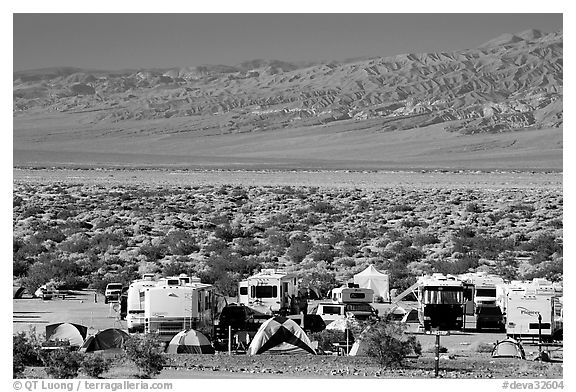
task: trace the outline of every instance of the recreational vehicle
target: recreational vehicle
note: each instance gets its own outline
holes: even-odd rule
[[[376,316],[378,312],[369,304],[373,301],[374,291],[368,288],[360,288],[355,284],[349,284],[346,286],[336,288],[331,291],[331,302],[323,302],[318,304],[315,313],[321,316],[325,323],[328,324],[338,319],[343,318],[348,316],[352,316],[358,319],[365,320]]]
[[[446,330],[459,330],[463,327],[464,293],[464,287],[463,282],[452,277],[439,274],[435,274],[432,276],[421,277],[418,282],[418,296],[419,308],[418,310],[420,322],[426,332],[433,329]]]
[[[213,324],[214,306],[215,302],[214,287],[208,284],[196,283],[182,285],[159,285],[144,289],[144,304],[145,332],[155,334],[162,340],[168,341],[178,332],[188,329],[212,330]]]
[[[298,294],[298,285],[296,276],[288,273],[282,270],[265,269],[260,272],[239,283],[238,298],[238,302],[252,308],[258,312],[266,314],[292,314],[299,313],[303,307],[302,301],[297,300]]]
[[[542,340],[549,341],[553,339],[557,331],[562,328],[562,315],[563,315],[561,298],[551,283],[540,279],[529,282],[515,282],[511,285],[502,287],[503,297],[500,301],[505,317],[506,332],[508,336],[516,338],[533,338],[541,337]]]
[[[145,296],[144,292],[145,288],[155,287],[157,283],[154,279],[154,274],[144,274],[142,279],[134,281],[129,285],[127,297],[127,315],[126,317],[128,333],[137,332],[144,332],[144,313],[145,309],[144,304],[144,298]]]
[[[504,280],[500,277],[493,275],[475,273],[471,274],[460,275],[459,278],[463,281],[465,305],[464,310],[464,329],[471,330],[469,329],[481,330],[485,328],[494,328],[503,329],[504,325],[502,312],[500,308],[497,304],[497,286],[503,284]]]

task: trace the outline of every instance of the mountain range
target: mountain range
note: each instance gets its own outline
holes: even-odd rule
[[[563,88],[563,32],[543,33],[535,29],[515,34],[505,34],[473,49],[448,52],[418,53],[317,63],[297,63],[275,60],[255,60],[235,65],[210,65],[182,68],[105,71],[66,67],[13,72],[14,164],[34,164],[51,155],[46,163],[75,163],[73,155],[83,152],[99,156],[91,162],[141,164],[166,163],[230,165],[244,162],[264,165],[284,160],[285,166],[307,167],[305,160],[314,168],[338,161],[334,167],[457,167],[562,168]]]

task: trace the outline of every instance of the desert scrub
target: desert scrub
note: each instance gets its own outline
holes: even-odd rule
[[[93,378],[100,378],[101,375],[106,372],[111,368],[113,360],[105,359],[102,355],[96,354],[86,354],[81,361],[81,371],[87,375]]]
[[[44,353],[41,356],[44,363],[46,373],[51,377],[58,379],[68,379],[77,377],[81,366],[82,359],[82,355],[78,352],[63,348]]]
[[[16,378],[20,377],[26,366],[36,366],[43,364],[39,355],[39,351],[41,346],[36,335],[34,330],[31,330],[28,334],[23,332],[13,335],[13,377]]]
[[[471,351],[481,353],[490,353],[492,352],[494,348],[494,344],[492,344],[485,342],[484,342],[477,341],[472,343],[469,347]]]
[[[144,378],[150,378],[160,373],[166,363],[166,356],[165,356],[158,340],[149,335],[140,336],[138,335],[132,335],[126,343],[125,349],[127,357],[134,363],[140,372],[139,377]]]
[[[361,342],[366,348],[367,355],[375,359],[384,368],[401,367],[408,356],[412,354],[420,355],[422,351],[421,345],[414,335],[405,335],[405,325],[400,323],[383,320],[380,320],[368,326],[362,334],[360,338]]]

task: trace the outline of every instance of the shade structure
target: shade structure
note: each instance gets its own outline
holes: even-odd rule
[[[306,353],[315,354],[314,350],[311,346],[311,342],[303,330],[294,321],[284,317],[276,316],[263,323],[254,337],[248,349],[248,354],[253,355],[265,353],[276,354],[299,354]]]
[[[93,336],[89,336],[80,349],[81,352],[88,352],[117,349],[123,349],[127,340],[129,337],[128,333],[119,329],[114,328],[110,328],[98,332]]]
[[[173,337],[169,343],[166,350],[167,353],[176,354],[214,354],[215,351],[207,337],[200,332],[191,329],[180,332]]]
[[[512,338],[508,338],[508,339],[498,342],[495,346],[492,352],[492,357],[497,358],[516,358],[525,359],[525,354],[524,350],[522,346],[519,342]]]
[[[69,341],[70,346],[75,346],[79,347],[83,345],[87,332],[87,327],[78,324],[68,323],[54,323],[46,326],[46,341]]]
[[[359,285],[360,288],[368,288],[373,290],[375,296],[379,296],[386,302],[390,301],[389,288],[389,276],[379,271],[371,264],[367,268],[359,273],[354,276],[354,283]]]

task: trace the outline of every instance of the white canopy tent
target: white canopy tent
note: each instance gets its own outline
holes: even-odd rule
[[[365,270],[355,275],[354,276],[354,283],[359,285],[360,288],[371,288],[374,292],[374,296],[379,296],[386,302],[390,301],[389,288],[389,275],[382,273],[375,269],[371,263]]]

